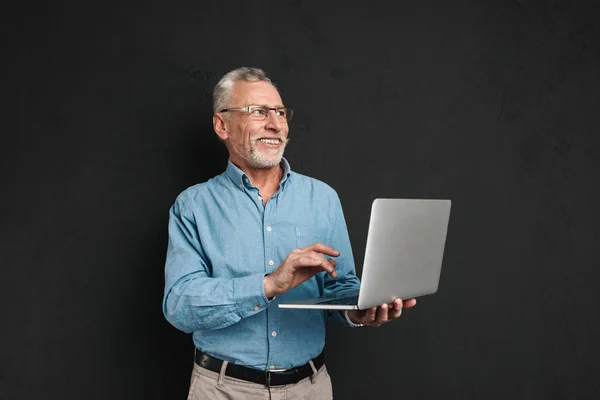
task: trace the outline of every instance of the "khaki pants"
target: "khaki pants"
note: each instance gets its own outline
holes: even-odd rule
[[[317,373],[294,384],[269,388],[264,385],[229,377],[224,375],[226,363],[220,374],[201,367],[194,363],[189,392],[187,400],[198,400],[202,399],[217,400],[283,400],[291,399],[330,400],[333,398],[331,380],[324,364]]]

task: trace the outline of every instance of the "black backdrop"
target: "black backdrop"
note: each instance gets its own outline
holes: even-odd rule
[[[397,322],[378,329],[349,329],[330,325],[327,338],[328,362],[337,398],[591,399],[599,397],[599,241],[597,189],[600,173],[600,7],[598,1],[462,0],[426,0],[415,2],[228,1],[224,2],[55,2],[2,6],[2,67],[1,228],[2,303],[0,399],[184,399],[192,366],[192,339],[169,325],[161,314],[167,211],[179,192],[224,170],[228,154],[211,130],[211,90],[222,74],[241,65],[264,67],[280,87],[285,102],[296,109],[287,156],[294,170],[319,178],[339,191],[359,267],[362,262],[370,202],[376,197],[451,198],[453,207],[439,293],[424,297]]]

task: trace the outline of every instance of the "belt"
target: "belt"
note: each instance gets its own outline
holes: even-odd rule
[[[296,383],[303,379],[312,375],[313,371],[309,363],[296,367],[282,371],[264,371],[230,363],[228,363],[225,373],[226,376],[269,386],[278,386]],[[199,366],[217,373],[220,373],[223,360],[210,356],[196,349],[195,356],[195,361]],[[324,351],[321,354],[312,360],[316,369],[319,370],[324,363]]]

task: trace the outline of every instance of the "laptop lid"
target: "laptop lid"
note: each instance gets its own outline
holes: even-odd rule
[[[438,288],[449,220],[451,200],[423,199],[388,199],[378,198],[373,201],[362,273],[358,304],[358,309],[364,309],[390,302],[396,297],[407,299],[435,293]]]

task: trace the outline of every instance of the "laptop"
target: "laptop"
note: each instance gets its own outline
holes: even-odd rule
[[[451,206],[451,200],[423,199],[392,199],[376,198],[372,204],[360,289],[356,291],[347,291],[315,298],[279,304],[279,308],[306,309],[336,309],[341,310],[366,309],[386,303],[390,304],[395,297],[407,299],[435,293],[438,289]]]

